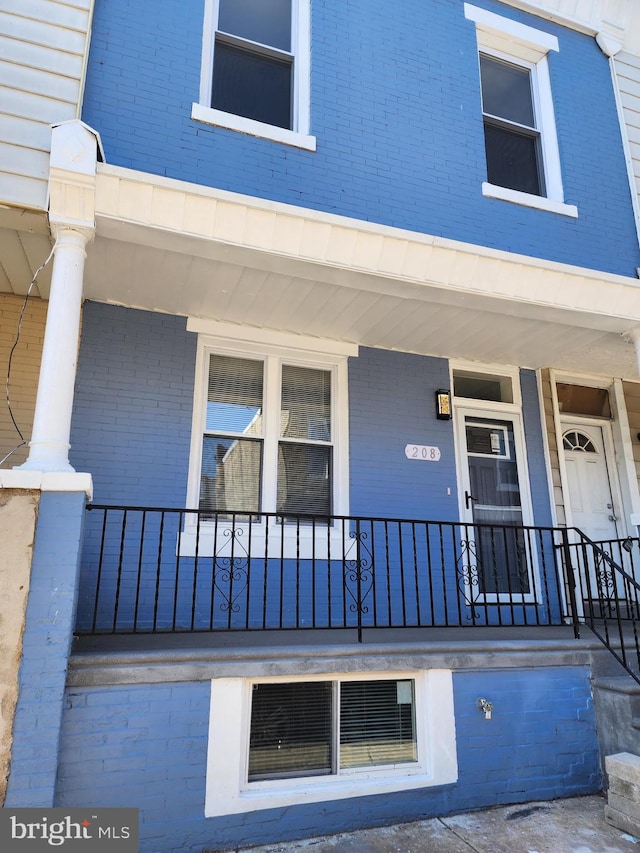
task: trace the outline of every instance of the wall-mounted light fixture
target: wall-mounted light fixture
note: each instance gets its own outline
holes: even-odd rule
[[[448,420],[452,418],[451,405],[451,391],[444,389],[438,389],[436,392],[436,415],[438,419]]]

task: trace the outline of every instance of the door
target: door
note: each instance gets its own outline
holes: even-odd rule
[[[462,454],[462,492],[464,499],[462,511],[464,520],[473,524],[469,534],[473,541],[468,548],[477,560],[477,593],[486,598],[515,597],[521,598],[531,593],[531,579],[526,540],[522,525],[528,521],[522,498],[520,463],[517,438],[518,423],[514,417],[488,417],[460,409],[458,413],[458,429]]]
[[[594,541],[618,539],[616,520],[602,427],[578,422],[563,422],[563,443],[572,525],[578,528]]]
[[[562,438],[567,479],[568,497],[572,526],[577,527],[593,541],[605,543],[619,537],[609,465],[607,459],[605,438],[602,426],[576,421],[562,421]],[[611,570],[606,561],[599,559],[588,549],[585,553],[589,573],[583,572],[583,598],[593,599],[598,597],[615,598],[617,594]],[[623,551],[603,544],[602,549],[619,561]]]

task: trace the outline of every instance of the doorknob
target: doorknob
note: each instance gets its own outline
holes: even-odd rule
[[[470,508],[470,503],[478,500],[467,491],[465,489],[465,506],[467,510]]]
[[[612,522],[616,522],[617,521],[617,517],[614,515],[609,513],[608,520]]]

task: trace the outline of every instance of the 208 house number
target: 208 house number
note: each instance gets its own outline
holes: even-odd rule
[[[405,447],[405,454],[408,459],[424,461],[431,461],[435,462],[439,461],[441,457],[441,453],[439,447],[411,444],[407,444]]]

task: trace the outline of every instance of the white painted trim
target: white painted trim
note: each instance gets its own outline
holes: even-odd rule
[[[248,344],[262,347],[267,346],[297,350],[318,354],[336,356],[357,356],[359,349],[358,345],[344,342],[293,334],[266,329],[251,328],[213,320],[190,317],[187,320],[187,331],[226,341],[238,348],[244,347]]]
[[[297,804],[329,801],[455,783],[458,777],[452,672],[448,670],[429,670],[413,672],[384,672],[334,673],[310,676],[300,673],[278,678],[260,679],[226,678],[214,679],[211,684],[211,695],[205,802],[205,817],[246,813],[268,808],[279,808]],[[284,681],[349,681],[368,679],[405,679],[414,681],[418,761],[414,764],[402,764],[395,767],[363,768],[340,772],[333,776],[302,777],[253,783],[246,783],[251,688],[253,683]]]
[[[509,202],[515,203],[524,206],[575,218],[579,217],[577,206],[565,204],[548,198],[518,191],[483,182],[482,185],[482,192],[483,196]]]
[[[510,19],[475,6],[465,2],[464,7],[465,18],[475,21],[477,26],[500,32],[515,40],[546,53],[550,50],[559,51],[558,41],[556,37],[543,31],[519,23]]]
[[[501,0],[507,5],[558,24],[589,36],[595,36],[602,22],[602,12],[598,17],[598,0],[593,4],[593,23],[564,12],[559,11],[558,6],[562,5],[562,1],[557,1],[553,4],[539,0]],[[576,2],[572,0],[571,5],[575,10]],[[608,12],[613,11],[609,5]]]
[[[136,237],[140,245],[180,251],[206,258],[230,251],[249,254],[250,265],[252,253],[270,254],[269,269],[289,272],[294,263],[300,263],[310,278],[333,283],[344,283],[367,292],[408,293],[407,285],[425,294],[430,288],[491,301],[496,308],[508,303],[508,313],[557,320],[565,323],[616,332],[628,331],[640,322],[639,279],[406,230],[201,186],[113,166],[97,164],[96,215],[97,234],[111,239],[131,239],[131,226],[137,226]],[[562,289],[557,286],[562,275]],[[472,261],[473,275],[468,273]]]
[[[558,526],[558,521],[553,482],[553,474],[551,465],[549,439],[546,422],[545,405],[543,387],[542,369],[535,370],[536,376],[537,392],[540,422],[546,473],[552,522],[552,526]]]
[[[192,103],[191,119],[265,139],[312,151],[316,151],[316,137],[261,122],[195,103]]]
[[[610,400],[613,418],[612,429],[614,445],[616,451],[615,456],[622,501],[622,508],[621,515],[624,519],[627,533],[635,534],[634,525],[630,518],[640,511],[640,493],[634,459],[632,442],[622,379],[614,379],[610,389]]]
[[[17,468],[9,470],[0,470],[0,488],[28,490],[38,490],[44,492],[84,492],[88,500],[92,500],[93,492],[92,474],[72,472],[49,472],[30,470],[21,470]]]

